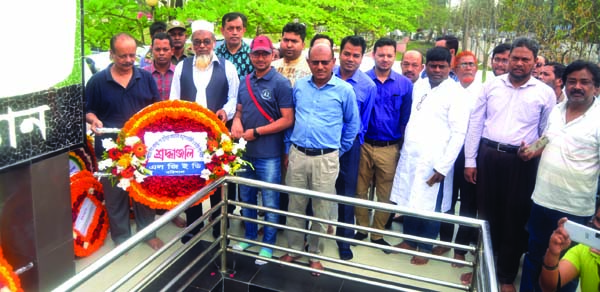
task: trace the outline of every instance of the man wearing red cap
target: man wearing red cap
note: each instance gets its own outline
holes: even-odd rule
[[[246,152],[243,158],[252,164],[254,168],[246,167],[246,171],[240,172],[240,176],[272,183],[281,183],[281,157],[284,153],[284,131],[293,125],[294,114],[291,82],[270,66],[273,58],[272,49],[272,44],[269,38],[265,36],[258,36],[252,42],[250,48],[250,59],[255,70],[241,80],[238,93],[238,101],[231,131],[234,138],[243,138],[247,141]],[[279,192],[267,189],[261,189],[263,206],[279,210]],[[257,188],[240,185],[240,198],[244,203],[257,204]],[[263,242],[272,245],[276,244],[277,227],[265,226],[264,231]],[[245,238],[251,240],[257,240],[257,224],[245,221]],[[245,217],[257,219],[257,210],[243,208],[242,212]],[[263,257],[271,258],[273,250],[263,246],[258,254]],[[268,222],[278,223],[278,214],[267,212],[265,217]],[[251,244],[244,242],[240,242],[232,247],[238,250],[246,250]],[[257,260],[256,264],[265,264],[265,261]]]

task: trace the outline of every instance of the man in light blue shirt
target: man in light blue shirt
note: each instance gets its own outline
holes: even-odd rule
[[[332,48],[327,45],[320,43],[310,49],[308,59],[312,75],[301,79],[296,82],[293,92],[294,101],[296,109],[295,116],[296,122],[290,138],[292,145],[289,150],[289,160],[286,181],[288,185],[332,194],[336,194],[335,183],[339,170],[339,157],[351,148],[360,128],[360,119],[354,91],[348,83],[333,75],[332,70],[335,64],[335,59]],[[315,217],[325,219],[336,219],[331,214],[332,202],[319,199],[311,199]],[[291,194],[288,208],[290,212],[304,215],[309,198]],[[304,249],[304,234],[287,230],[288,247],[300,251]],[[320,253],[319,247],[320,236],[308,236],[308,252],[316,254]],[[287,217],[287,226],[303,229],[305,225],[305,220],[297,218]],[[325,233],[327,228],[326,224],[313,222],[310,230]],[[279,260],[290,262],[299,259],[300,255],[290,253],[283,256]],[[325,269],[318,260],[310,259],[310,267],[319,270]],[[312,275],[319,276],[318,272]]]

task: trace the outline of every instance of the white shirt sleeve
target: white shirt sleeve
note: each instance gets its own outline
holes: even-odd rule
[[[171,100],[180,99],[180,94],[181,90],[180,85],[180,81],[182,70],[183,65],[184,61],[178,63],[175,69],[171,85],[170,97],[168,98]]]
[[[228,91],[228,98],[226,104],[223,106],[223,110],[226,112],[228,120],[230,120],[234,117],[236,110],[238,93],[240,81],[234,64],[227,60],[226,59],[225,64],[226,78],[227,76],[229,90]]]

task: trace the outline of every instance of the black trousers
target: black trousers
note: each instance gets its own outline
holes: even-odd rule
[[[455,214],[455,207],[458,200],[459,194],[461,203],[458,215],[472,218],[476,218],[477,213],[476,196],[476,185],[467,182],[464,178],[464,162],[465,164],[464,147],[459,154],[455,162],[454,167],[453,188],[451,209],[445,213],[450,214]],[[464,226],[460,226],[457,233],[455,242],[460,244],[467,245],[478,241],[478,229]],[[440,228],[440,240],[450,242],[452,241],[454,233],[454,224],[442,222]],[[464,255],[467,252],[463,250],[455,250],[455,253]]]
[[[480,218],[489,221],[494,252],[497,257],[497,269],[498,281],[502,284],[509,284],[513,283],[518,271],[521,257],[527,248],[528,234],[525,228],[527,223],[531,207],[531,195],[533,191],[539,159],[533,159],[526,162],[521,160],[516,153],[500,152],[493,148],[480,143],[477,165],[477,196],[478,214]]]

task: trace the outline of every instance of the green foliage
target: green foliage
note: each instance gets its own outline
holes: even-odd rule
[[[189,22],[200,19],[212,21],[219,30],[222,14],[233,11],[238,11],[247,15],[249,20],[246,36],[253,37],[259,34],[279,35],[283,26],[289,22],[298,21],[307,25],[307,39],[318,32],[326,33],[337,42],[347,35],[356,34],[366,35],[374,40],[394,30],[415,31],[415,18],[424,15],[425,4],[418,0],[305,0],[300,3],[294,0],[229,0],[226,4],[221,0],[203,0],[201,1],[187,1],[183,7],[176,8],[163,6],[157,7],[154,12],[155,20],[167,21],[173,19]],[[148,43],[147,28],[150,24],[145,17],[137,19],[138,11],[150,12],[150,8],[143,1],[127,0],[84,0],[85,20],[85,45],[92,48],[108,49],[108,42],[111,36],[122,31],[129,32],[142,43]]]

